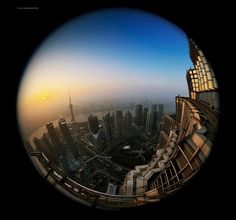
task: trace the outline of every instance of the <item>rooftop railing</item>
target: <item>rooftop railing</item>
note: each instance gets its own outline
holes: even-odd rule
[[[132,207],[142,205],[148,202],[148,198],[146,198],[144,194],[127,196],[125,195],[117,195],[109,194],[97,191],[86,187],[66,176],[59,170],[52,165],[52,164],[42,152],[31,152],[31,156],[33,157],[33,161],[37,168],[41,171],[41,175],[54,185],[58,190],[75,200],[79,201],[87,205],[100,207],[103,208],[119,208]]]

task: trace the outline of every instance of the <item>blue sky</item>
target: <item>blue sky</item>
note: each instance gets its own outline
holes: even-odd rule
[[[185,80],[185,70],[190,67],[190,62],[188,52],[188,44],[186,36],[181,30],[171,23],[157,16],[136,10],[120,9],[111,9],[93,13],[78,18],[67,24],[52,35],[44,45],[45,51],[42,48],[43,53],[67,53],[76,56],[81,55],[91,61],[96,60],[102,63],[107,62],[113,64],[115,69],[118,66],[124,69],[130,70],[130,74],[138,75],[159,76],[168,79]]]

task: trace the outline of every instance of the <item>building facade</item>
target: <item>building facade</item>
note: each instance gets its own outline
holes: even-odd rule
[[[129,110],[125,113],[125,126],[126,132],[130,132],[132,127],[132,115]]]
[[[91,114],[90,114],[88,118],[88,123],[89,129],[92,134],[97,134],[99,130],[99,122],[97,116],[95,116]]]
[[[115,113],[115,133],[116,137],[118,137],[122,135],[123,129],[122,130],[123,126],[123,117],[122,112],[121,110],[117,110]]]
[[[135,108],[135,125],[138,126],[142,126],[142,105],[136,105]]]
[[[189,95],[191,99],[201,100],[202,101],[217,109],[219,109],[219,96],[218,85],[212,68],[210,64],[208,63],[206,58],[203,53],[198,47],[191,39],[190,42],[190,57],[194,65],[194,68],[189,69],[186,76],[188,84],[189,90]]]
[[[60,130],[62,134],[63,138],[68,145],[69,146],[73,146],[73,139],[71,135],[67,124],[65,119],[64,118],[60,118],[62,119],[59,119],[58,124],[60,128]]]
[[[105,137],[108,144],[111,143],[112,139],[112,135],[111,120],[110,113],[109,113],[105,115],[103,119],[104,121],[104,127]]]

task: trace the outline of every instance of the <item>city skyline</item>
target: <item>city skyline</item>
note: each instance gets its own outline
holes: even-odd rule
[[[187,95],[187,85],[185,81],[185,72],[191,65],[188,53],[188,42],[184,32],[169,22],[157,16],[136,10],[113,9],[95,12],[81,16],[69,22],[54,32],[48,37],[34,54],[26,69],[21,82],[18,99],[18,116],[21,124],[29,123],[57,114],[60,107],[67,98],[69,89],[73,98],[73,103],[81,105],[93,102],[111,102],[115,100],[133,101],[134,100],[147,98],[160,100],[160,102],[172,100],[174,96],[179,94],[183,95]]]
[[[26,129],[22,131],[22,135],[26,138],[30,138],[36,136],[40,136],[44,130],[45,124],[51,123],[57,126],[58,120],[63,119],[71,123],[88,123],[88,118],[92,115],[97,117],[100,123],[106,119],[107,115],[115,114],[118,110],[123,115],[122,118],[125,118],[128,112],[132,117],[133,114],[133,124],[136,120],[134,116],[137,114],[136,109],[137,105],[141,107],[141,111],[143,111],[141,118],[142,118],[142,126],[146,127],[146,118],[148,111],[155,112],[152,110],[153,106],[157,106],[157,104],[153,104],[153,102],[149,102],[146,99],[145,102],[131,103],[120,103],[116,105],[108,106],[98,106],[93,103],[87,106],[81,107],[79,113],[76,105],[71,102],[71,96],[69,99],[68,105],[65,106],[65,112],[59,115],[55,114],[53,118],[48,120],[41,120],[39,124],[35,126],[31,126],[30,129]],[[173,114],[175,113],[174,106],[159,103],[158,105],[166,108],[164,113]],[[160,111],[160,116],[163,117],[163,110],[160,110],[160,107],[156,111],[156,112]],[[73,109],[75,105],[76,109],[76,113]],[[160,121],[162,118],[157,119]],[[70,108],[72,104],[72,109]]]

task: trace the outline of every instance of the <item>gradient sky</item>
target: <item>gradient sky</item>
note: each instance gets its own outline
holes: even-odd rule
[[[20,123],[25,123],[38,117],[42,117],[42,113],[47,114],[52,113],[61,104],[68,104],[68,92],[70,89],[74,104],[82,105],[86,102],[111,100],[115,98],[128,98],[132,101],[135,98],[148,98],[173,100],[176,95],[180,94],[184,96],[187,96],[186,70],[192,65],[189,58],[188,41],[184,32],[171,23],[155,15],[137,10],[123,9],[108,9],[94,12],[81,16],[65,24],[51,34],[40,46],[31,59],[25,71],[21,84],[18,99],[18,112]]]

